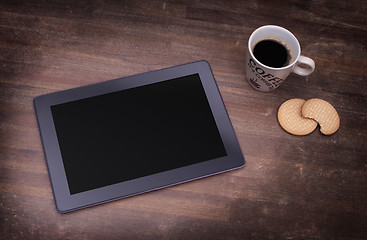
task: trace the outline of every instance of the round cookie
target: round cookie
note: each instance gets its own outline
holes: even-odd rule
[[[320,126],[320,130],[323,134],[328,135],[335,133],[339,128],[340,124],[340,119],[338,114],[334,107],[328,102],[324,100],[315,98],[307,100],[303,105],[302,110],[302,115],[307,118],[312,119],[313,119],[318,122]]]
[[[302,107],[305,102],[306,101],[302,99],[295,98],[286,101],[279,107],[278,114],[278,121],[282,128],[289,133],[296,135],[306,135],[312,132],[318,126],[317,122],[312,119],[304,118],[301,113],[302,111]]]

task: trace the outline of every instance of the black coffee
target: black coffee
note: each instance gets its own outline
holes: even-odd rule
[[[263,64],[270,67],[277,68],[283,67],[288,65],[290,60],[290,55],[289,51],[286,46],[285,46],[281,43],[271,39],[266,39],[257,43],[254,48],[253,51],[255,58]]]

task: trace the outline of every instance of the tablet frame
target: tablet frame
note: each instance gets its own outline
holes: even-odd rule
[[[43,95],[34,98],[34,104],[47,165],[57,211],[63,213],[143,193],[193,180],[239,168],[245,165],[245,160],[218,88],[208,62],[204,61],[199,61],[182,65],[154,71],[121,78]],[[146,85],[190,75],[198,73],[215,120],[227,154],[226,156],[163,172],[103,187],[71,195],[68,184],[51,111],[51,106],[72,101]]]

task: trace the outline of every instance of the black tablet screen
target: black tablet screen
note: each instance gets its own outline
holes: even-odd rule
[[[147,85],[51,106],[51,110],[65,170],[70,192],[74,194],[121,182],[225,156],[226,152],[202,85],[199,75],[194,74],[187,76],[173,79]]]

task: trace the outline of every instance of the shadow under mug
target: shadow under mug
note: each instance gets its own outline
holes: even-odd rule
[[[302,76],[306,76],[312,73],[315,68],[315,64],[312,59],[301,55],[301,50],[300,45],[296,37],[291,32],[284,28],[273,25],[266,25],[255,30],[251,35],[248,42],[248,50],[246,60],[246,74],[249,84],[255,89],[262,92],[268,92],[273,90],[280,86],[281,84],[288,76],[292,72]],[[264,40],[272,40],[280,43],[286,47],[291,55],[289,63],[283,67],[270,67],[260,62],[254,55],[253,50],[256,44]]]

